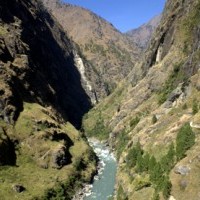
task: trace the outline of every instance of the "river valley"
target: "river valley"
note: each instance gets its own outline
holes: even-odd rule
[[[90,189],[84,198],[84,200],[106,200],[113,196],[114,192],[115,183],[115,179],[117,168],[117,163],[113,153],[110,152],[109,147],[105,144],[98,141],[99,140],[90,139],[89,142],[90,143],[99,159],[99,167],[98,174],[94,177],[94,181]]]

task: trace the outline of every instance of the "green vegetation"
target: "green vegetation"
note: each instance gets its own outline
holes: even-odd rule
[[[158,193],[156,192],[154,192],[154,194],[151,200],[160,200],[160,197]]]
[[[158,120],[155,114],[152,116],[152,124],[155,124],[157,121]]]
[[[121,131],[117,136],[116,141],[116,146],[117,146],[116,150],[117,158],[118,160],[121,154],[125,148],[129,140],[128,134],[127,134],[125,130]]]
[[[189,124],[190,123],[186,123],[179,131],[176,139],[176,152],[177,160],[180,160],[185,157],[185,155],[186,151],[190,149],[195,143],[195,135],[192,130]]]
[[[132,129],[136,127],[135,126],[139,123],[140,119],[138,116],[134,117],[130,122],[130,124],[129,124]]]
[[[152,156],[147,152],[144,151],[141,147],[140,143],[138,142],[135,146],[130,149],[128,154],[126,158],[126,161],[128,169],[133,168],[134,168],[137,173],[142,175],[143,174],[149,174],[149,180],[150,182],[147,181],[144,185],[147,187],[151,185],[153,186],[155,190],[155,195],[154,193],[153,199],[159,199],[159,193],[162,192],[164,199],[168,199],[170,195],[172,185],[169,179],[169,173],[176,163],[178,161],[183,158],[184,158],[186,151],[188,150],[194,145],[195,141],[195,136],[189,124],[187,122],[186,124],[182,126],[177,135],[176,142],[176,150],[174,143],[170,143],[167,153],[158,161],[156,160],[154,156]],[[136,188],[141,188],[139,184],[139,187],[136,182]]]
[[[175,65],[173,70],[171,74],[169,76],[162,89],[159,91],[158,96],[158,101],[159,105],[163,104],[167,99],[170,93],[177,87],[179,83],[186,81],[186,77],[185,73],[181,70],[182,63],[179,63]]]
[[[182,107],[183,110],[186,110],[188,107],[186,103],[184,103]]]
[[[193,99],[192,109],[193,115],[197,114],[199,110],[199,106],[196,99],[194,101]]]
[[[72,199],[72,198],[75,193],[76,189],[80,188],[81,184],[81,183],[78,176],[72,176],[66,181],[68,182],[63,183],[59,183],[53,188],[46,190],[44,196],[39,200],[68,200]]]
[[[103,56],[106,56],[107,55],[107,51],[104,47],[103,45],[100,45],[93,42],[93,40],[91,40],[90,43],[85,44],[84,49],[86,51],[90,51],[94,53],[97,53]]]
[[[172,144],[169,146],[169,149],[166,155],[162,157],[161,162],[162,167],[165,172],[171,172],[169,171],[173,168],[175,161],[176,152],[175,150],[174,143],[170,143]]]
[[[129,152],[126,158],[127,166],[130,168],[135,167],[137,163],[138,157],[139,155],[143,155],[143,151],[139,142],[137,142],[136,146],[135,146],[129,150]]]
[[[21,199],[25,200],[36,199],[71,199],[71,197],[76,188],[80,187],[80,183],[85,182],[89,182],[91,179],[91,174],[95,172],[95,165],[96,159],[91,149],[88,145],[85,140],[80,137],[80,133],[69,123],[57,123],[56,116],[47,108],[42,107],[38,104],[28,103],[24,103],[23,110],[17,120],[14,127],[5,126],[10,139],[16,140],[16,158],[17,156],[16,166],[0,166],[0,175],[2,182],[0,186],[0,196],[4,199]],[[66,145],[66,150],[71,157],[71,162],[60,169],[54,168],[53,158],[54,154],[59,147],[65,145]],[[27,189],[22,193],[15,193],[12,189],[13,184],[22,184]],[[4,123],[0,122],[0,126],[4,127]]]
[[[105,99],[105,101],[101,101],[97,106],[84,115],[83,122],[83,127],[82,127],[86,135],[90,137],[95,137],[99,139],[100,140],[109,138],[109,134],[111,131],[110,132],[109,122],[115,114],[115,113],[119,111],[122,98],[123,98],[123,93],[125,92],[124,85],[123,86],[122,84],[118,86],[112,94]],[[105,127],[105,132],[107,133],[103,135],[106,137],[102,137],[102,135],[100,131],[100,135],[96,134],[94,130],[95,130],[95,125],[97,128],[97,122],[99,121],[103,122],[103,126]]]
[[[140,174],[145,173],[149,174],[150,180],[150,182],[148,182],[148,186],[153,185],[152,186],[156,189],[155,190],[159,192],[162,191],[164,196],[166,196],[165,200],[166,199],[169,197],[170,193],[170,188],[169,176],[167,172],[165,172],[161,163],[162,162],[157,162],[154,156],[150,156],[148,152],[144,152],[141,148],[140,144],[138,142],[135,148],[134,146],[131,150],[130,150],[128,155],[127,156],[127,161],[128,166],[132,167],[136,166],[135,167],[136,172]],[[170,148],[167,155],[166,156],[169,161],[168,155],[170,154],[169,152],[171,151]],[[129,159],[133,159],[133,161],[131,160]],[[147,188],[147,185],[145,185],[146,186]]]
[[[115,55],[115,57],[119,59],[120,61],[126,63],[124,62],[129,62],[131,65],[130,61],[131,63],[131,58],[130,54],[126,49],[122,49],[118,46],[114,45],[116,44],[112,44],[110,45],[109,46],[109,52],[110,52]]]
[[[136,191],[140,190],[144,188],[150,187],[151,185],[151,183],[149,179],[149,176],[145,174],[140,175],[142,176],[137,176],[134,181],[135,183],[135,189]]]
[[[194,9],[193,10],[189,12],[188,11],[189,15],[186,15],[184,20],[181,21],[180,26],[180,33],[182,36],[184,40],[183,45],[184,43],[183,49],[184,53],[188,55],[188,54],[192,49],[193,43],[194,45],[193,36],[194,32],[196,27],[199,25],[200,19],[200,11],[199,13],[200,7],[200,1],[196,1],[194,6],[190,6]]]
[[[122,186],[120,184],[117,192],[117,200],[123,200],[121,199],[125,200],[128,200],[127,194],[125,193]]]
[[[116,87],[116,83],[110,83],[105,81],[104,83],[106,94],[108,95],[112,94],[112,93],[117,86]]]
[[[104,125],[104,121],[102,117],[101,113],[99,113],[99,117],[96,122],[96,123],[93,128],[89,131],[87,131],[87,135],[90,137],[97,137],[101,140],[107,139],[109,137],[110,129]]]

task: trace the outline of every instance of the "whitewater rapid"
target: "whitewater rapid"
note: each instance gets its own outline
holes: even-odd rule
[[[114,194],[115,180],[117,168],[117,163],[113,153],[109,150],[109,148],[106,144],[102,143],[97,140],[93,139],[89,139],[89,145],[93,147],[94,151],[98,157],[99,158],[98,173],[94,178],[94,180],[93,184],[89,186],[89,190],[84,198],[84,200],[106,200]]]

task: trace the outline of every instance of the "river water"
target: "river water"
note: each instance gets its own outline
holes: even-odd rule
[[[117,168],[117,163],[113,153],[111,153],[108,147],[104,144],[96,140],[89,140],[90,145],[92,146],[96,154],[99,158],[100,162],[99,163],[99,173],[94,178],[94,182],[91,186],[91,190],[84,199],[85,200],[106,200],[114,194],[115,180]]]

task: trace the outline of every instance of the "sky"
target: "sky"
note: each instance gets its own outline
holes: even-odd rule
[[[119,30],[122,32],[125,32],[138,27],[143,24],[147,22],[152,18],[157,15],[161,13],[164,7],[166,0],[63,0],[64,2],[83,7],[88,9],[92,11],[105,19],[111,23]]]

